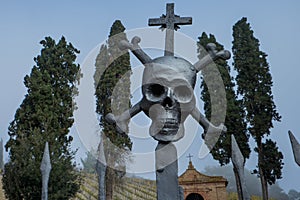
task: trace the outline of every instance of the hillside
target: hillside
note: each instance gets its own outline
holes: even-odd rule
[[[142,179],[138,178],[129,178],[125,177],[127,178],[123,178],[123,183],[115,187],[115,190],[113,199],[116,200],[156,200],[156,190],[155,181]],[[85,174],[83,183],[81,186],[80,190],[77,194],[75,199],[73,200],[97,200],[97,196],[98,192],[97,193],[98,184],[96,175],[92,174]]]
[[[135,178],[124,178],[123,183],[115,188],[114,200],[156,200],[156,190],[155,181],[141,179]],[[83,183],[80,188],[80,191],[76,195],[76,197],[72,200],[97,200],[98,191],[97,193],[98,184],[96,175],[92,174],[83,174]],[[2,176],[0,176],[0,200],[6,200],[2,186]]]
[[[125,177],[123,183],[115,188],[115,191],[113,199],[116,200],[156,200],[156,185],[155,181],[139,178],[129,178]],[[84,180],[80,190],[77,194],[73,200],[97,200],[97,190],[98,184],[96,175],[92,174],[84,174]],[[237,200],[238,198],[236,193],[228,193],[227,200]],[[262,200],[262,198],[255,196],[251,196],[251,200]],[[274,199],[270,198],[272,200],[276,200]]]
[[[156,190],[155,181],[138,178],[124,178],[123,183],[115,188],[115,193],[113,199],[116,200],[156,200]],[[95,174],[83,174],[83,182],[80,188],[80,190],[72,200],[97,200],[97,196],[98,194],[97,190],[98,186],[97,178]],[[6,200],[2,188],[2,176],[0,176],[0,200]],[[237,194],[235,193],[229,193],[227,200],[237,200]],[[252,196],[251,200],[261,200],[261,198]]]

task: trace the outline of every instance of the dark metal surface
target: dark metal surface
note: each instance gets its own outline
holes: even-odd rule
[[[295,161],[300,167],[300,145],[299,143],[291,131],[287,132],[289,133],[289,136],[291,143],[294,156]]]
[[[239,148],[234,136],[232,135],[231,134],[232,152],[232,162],[234,166],[237,170],[239,178],[239,180],[242,190],[242,194],[239,194],[239,196],[241,195],[243,200],[250,200],[250,196],[247,190],[246,186],[246,182],[244,174],[244,158]]]
[[[43,158],[41,164],[40,168],[42,175],[42,200],[48,200],[48,184],[51,168],[52,168],[50,158],[49,147],[48,142],[46,142],[44,150]]]

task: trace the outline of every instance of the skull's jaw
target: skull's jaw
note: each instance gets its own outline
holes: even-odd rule
[[[184,127],[182,123],[176,123],[168,122],[164,123],[152,122],[151,126],[150,127],[150,134],[155,140],[163,142],[174,142],[180,140],[184,135]]]

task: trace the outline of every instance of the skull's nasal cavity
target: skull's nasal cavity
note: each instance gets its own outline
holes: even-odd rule
[[[165,107],[169,107],[169,108],[173,107],[174,103],[174,100],[169,97],[166,97],[163,101],[163,106]]]

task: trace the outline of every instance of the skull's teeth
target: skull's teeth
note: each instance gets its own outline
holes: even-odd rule
[[[178,124],[178,121],[176,119],[168,118],[163,118],[165,119],[160,119],[159,121],[164,124]]]
[[[177,120],[173,119],[167,119],[166,118],[165,123],[170,124],[177,124]]]

